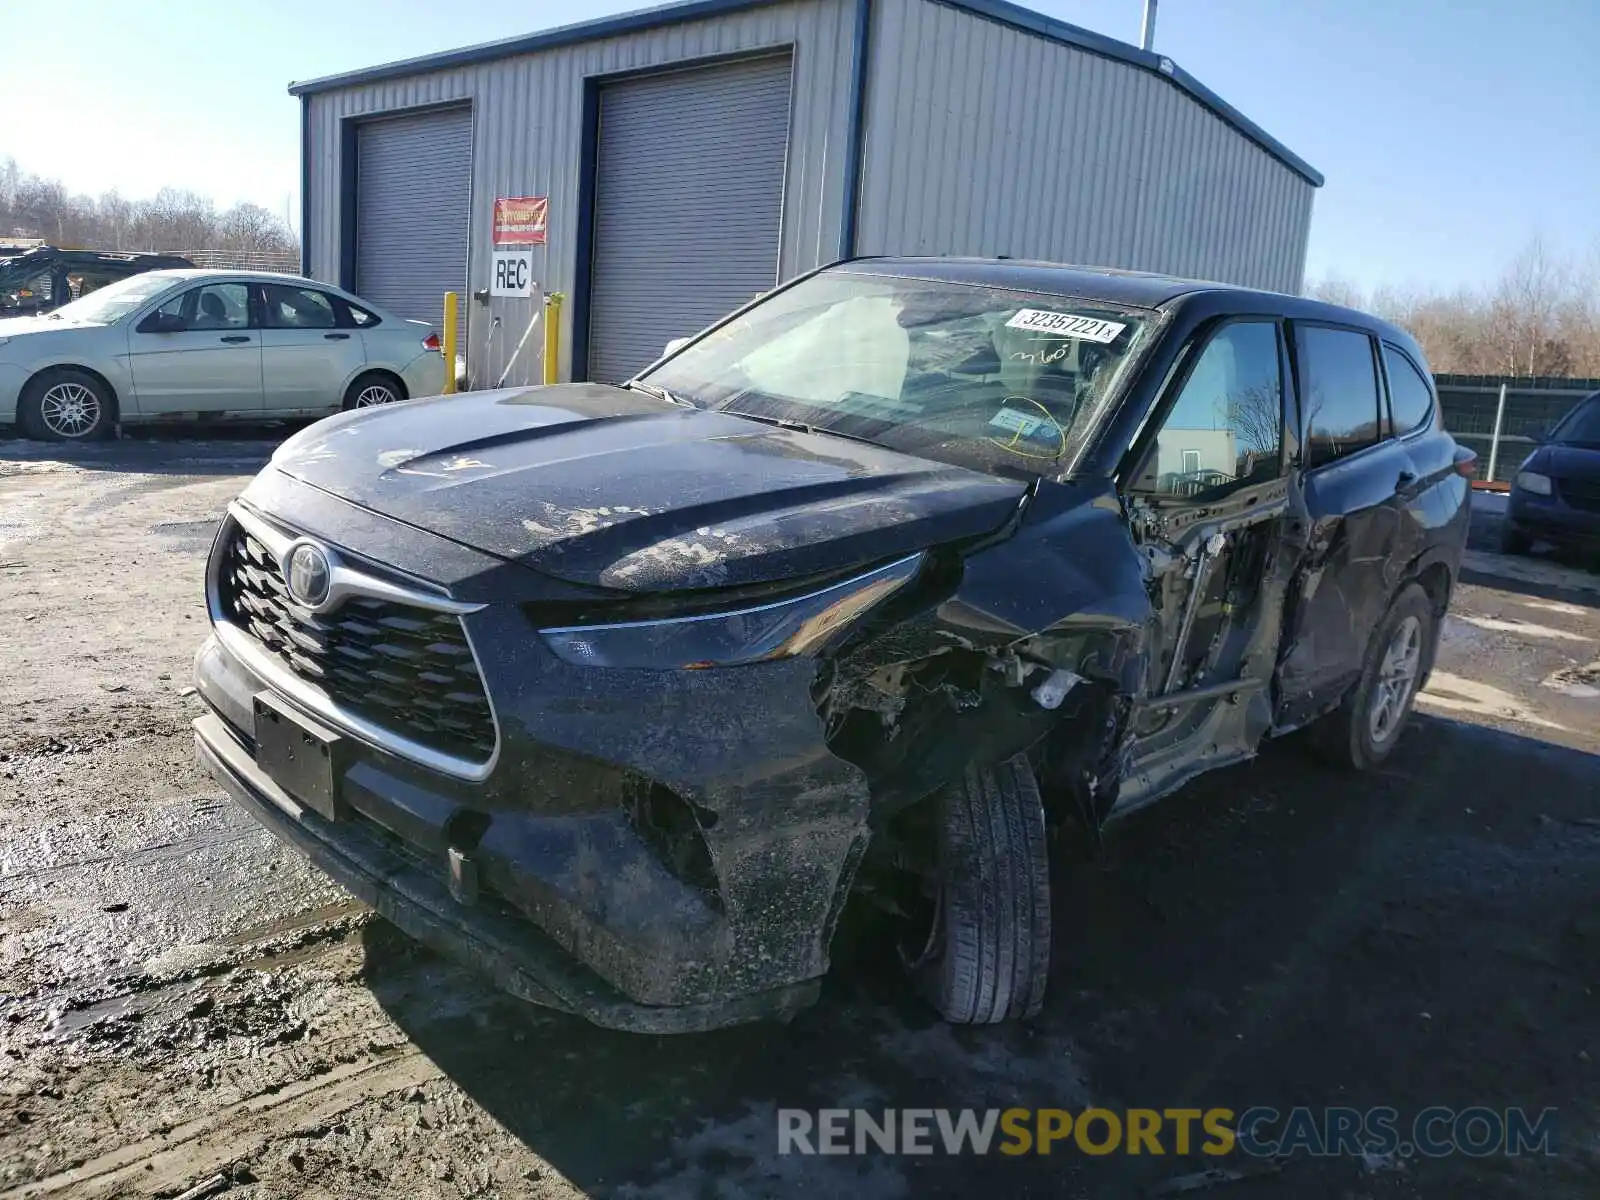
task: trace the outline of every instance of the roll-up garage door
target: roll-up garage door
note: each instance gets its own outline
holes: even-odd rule
[[[472,120],[470,108],[463,107],[364,122],[357,129],[358,164],[355,292],[401,316],[441,324],[445,291],[465,292],[469,230]]]
[[[776,284],[789,120],[791,64],[785,55],[651,76],[605,85],[600,94],[594,246],[591,280],[588,377],[601,382],[621,382],[658,357],[668,339],[693,334]]]

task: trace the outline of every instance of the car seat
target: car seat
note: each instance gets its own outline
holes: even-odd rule
[[[201,294],[199,302],[199,310],[191,328],[202,330],[227,328],[228,324],[226,308],[220,297],[215,292],[207,291]]]

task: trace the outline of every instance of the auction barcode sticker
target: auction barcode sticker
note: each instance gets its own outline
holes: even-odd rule
[[[1023,437],[1028,437],[1035,433],[1046,422],[1040,417],[1011,408],[1003,407],[990,419],[990,425],[1009,430]]]
[[[1110,343],[1126,328],[1125,324],[1098,318],[1034,309],[1022,309],[1006,322],[1007,326],[1027,331],[1102,343]]]

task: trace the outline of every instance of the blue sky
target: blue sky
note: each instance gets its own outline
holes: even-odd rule
[[[1474,285],[1491,277],[1532,235],[1572,256],[1600,250],[1600,104],[1600,0],[1161,0],[1155,45],[1324,172],[1329,181],[1316,198],[1308,277],[1336,274],[1364,285]],[[287,82],[640,7],[641,0],[552,0],[517,6],[493,0],[394,0],[359,5],[343,0],[159,0],[55,0],[11,12],[5,42],[33,65],[11,78],[30,105],[10,108],[0,128],[0,156],[11,155],[27,170],[63,179],[73,190],[148,195],[165,182],[212,194],[222,203],[248,198],[282,213],[298,204],[298,108],[285,92]],[[1032,7],[1113,37],[1137,41],[1142,0],[1033,0]],[[47,45],[58,57],[61,87],[44,67]]]

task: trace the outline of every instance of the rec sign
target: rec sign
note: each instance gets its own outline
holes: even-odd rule
[[[496,297],[532,297],[533,291],[532,252],[527,250],[497,250],[492,255],[493,270],[490,294]]]

